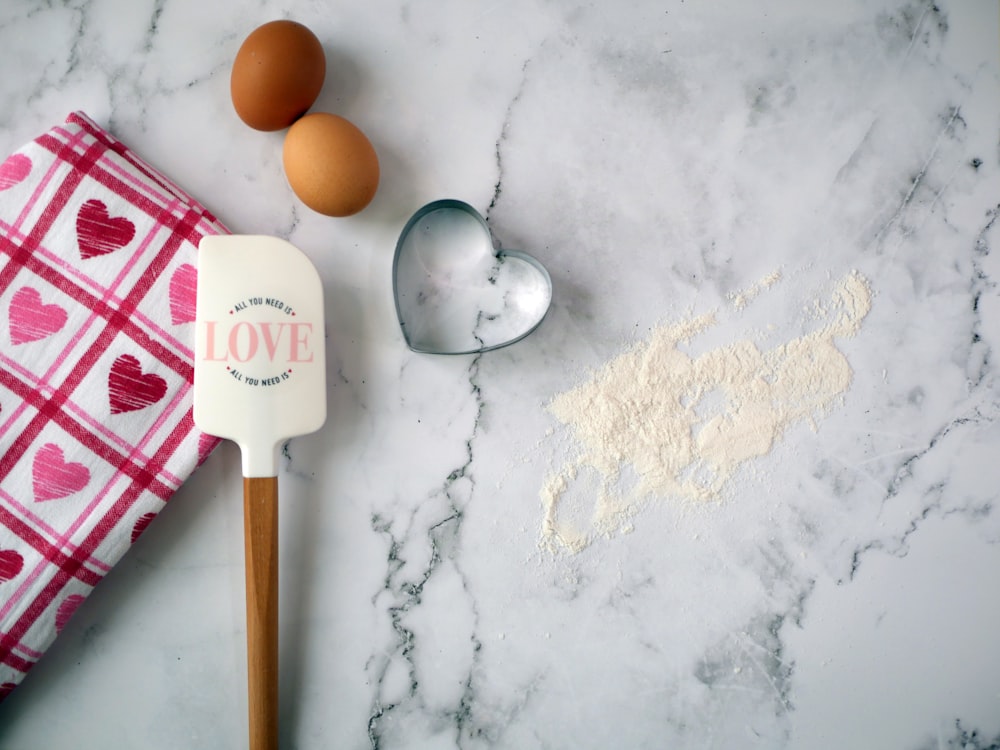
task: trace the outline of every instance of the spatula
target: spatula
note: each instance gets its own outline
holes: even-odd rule
[[[194,379],[194,422],[205,433],[235,441],[241,447],[244,490],[249,729],[251,750],[274,750],[278,744],[278,509],[277,453],[283,440],[318,430],[326,418],[324,315],[322,285],[314,267],[304,254],[285,240],[264,236],[221,235],[204,237],[199,244],[197,276],[196,347]]]

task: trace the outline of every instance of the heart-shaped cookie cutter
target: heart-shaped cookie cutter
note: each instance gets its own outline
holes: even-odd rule
[[[540,325],[551,303],[552,287],[550,275],[542,264],[527,253],[500,248],[481,213],[467,203],[452,199],[441,199],[423,206],[406,223],[397,242],[393,264],[393,291],[397,316],[407,346],[415,352],[435,354],[474,354],[498,349],[520,341]]]

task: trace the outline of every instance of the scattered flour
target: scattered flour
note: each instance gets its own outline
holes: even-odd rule
[[[780,270],[776,270],[767,276],[761,279],[750,287],[744,290],[733,292],[727,295],[727,299],[732,303],[736,310],[742,310],[760,294],[781,280],[782,276]]]
[[[540,493],[544,508],[543,544],[575,552],[587,547],[596,535],[632,531],[630,519],[645,498],[673,496],[695,500],[716,499],[739,466],[768,452],[791,424],[805,419],[812,425],[850,385],[853,373],[845,356],[834,346],[834,339],[856,335],[872,304],[869,284],[861,275],[853,271],[837,284],[828,303],[816,306],[829,321],[824,327],[765,352],[746,339],[692,358],[677,347],[717,323],[713,313],[656,329],[649,339],[608,362],[589,381],[552,399],[548,411],[569,428],[580,451],[578,457],[546,478]],[[585,473],[599,477],[592,517],[582,524],[561,509],[561,500]],[[729,299],[738,310],[781,278],[778,271]],[[634,482],[623,481],[625,469]]]

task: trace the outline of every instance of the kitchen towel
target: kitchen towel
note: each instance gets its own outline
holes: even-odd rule
[[[75,113],[0,163],[0,701],[12,691],[59,633],[75,609],[132,544],[217,442],[196,429],[192,416],[193,356],[197,246],[201,236],[228,231],[201,205],[82,113]]]

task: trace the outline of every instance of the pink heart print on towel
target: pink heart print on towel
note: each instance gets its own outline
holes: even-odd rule
[[[24,559],[16,550],[5,549],[0,551],[0,584],[13,579],[20,573],[23,568]]]
[[[137,519],[133,526],[130,539],[133,545],[156,517],[155,513],[144,513],[139,519]]]
[[[84,595],[78,594],[73,594],[66,597],[60,604],[56,612],[55,627],[57,633],[61,632],[72,616],[85,599]]]
[[[4,161],[0,166],[0,192],[12,187],[23,181],[30,173],[32,166],[32,162],[28,157],[21,154],[14,154]]]
[[[172,323],[178,325],[194,321],[196,316],[196,295],[197,273],[195,267],[189,264],[184,264],[177,268],[171,278],[169,288],[169,299]]]
[[[83,489],[90,481],[90,471],[82,464],[66,460],[62,449],[54,443],[45,443],[36,454],[32,466],[33,490],[36,502],[41,502],[66,497]]]
[[[98,199],[90,199],[83,204],[78,213],[76,222],[77,236],[81,258],[86,259],[110,253],[127,245],[133,239],[135,232],[135,225],[125,217],[111,217],[105,204]]]
[[[130,355],[121,355],[113,362],[108,378],[109,398],[112,415],[139,410],[156,403],[163,398],[167,390],[167,383],[162,377],[151,373],[147,374],[143,373],[138,359]]]
[[[44,339],[61,330],[66,323],[68,315],[65,309],[56,304],[44,304],[40,292],[30,287],[23,287],[14,294],[11,301],[9,311],[11,342],[16,345]]]

